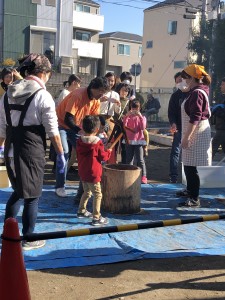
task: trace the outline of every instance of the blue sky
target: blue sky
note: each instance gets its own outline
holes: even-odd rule
[[[143,33],[143,25],[144,15],[143,10],[157,3],[153,3],[147,1],[141,0],[138,1],[126,0],[121,1],[117,0],[111,1],[107,0],[103,1],[99,0],[95,2],[100,3],[101,11],[101,15],[104,15],[104,33],[112,32],[115,31],[119,31],[137,34],[142,35]],[[124,4],[122,5],[117,5],[112,3]]]

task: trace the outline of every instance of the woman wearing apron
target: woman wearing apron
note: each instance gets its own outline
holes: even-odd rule
[[[177,192],[177,197],[188,197],[187,201],[180,204],[187,207],[200,207],[199,193],[200,185],[200,180],[197,169],[198,166],[210,166],[212,157],[211,148],[211,131],[209,122],[210,114],[211,116],[208,96],[211,79],[209,75],[205,71],[203,66],[193,64],[188,66],[183,70],[181,75],[186,81],[186,83],[190,90],[188,95],[182,104],[181,108],[182,122],[182,139],[181,143],[182,151],[182,161],[187,183],[187,187],[185,190]]]
[[[24,236],[28,235],[34,231],[37,217],[39,197],[41,196],[43,182],[45,162],[45,152],[46,140],[45,133],[47,133],[56,150],[57,156],[57,161],[63,171],[66,164],[60,139],[54,101],[51,96],[46,90],[45,84],[49,80],[51,73],[51,65],[47,57],[41,54],[30,54],[24,61],[21,67],[26,70],[26,78],[9,85],[7,92],[0,103],[0,147],[5,142],[5,148],[4,155],[8,175],[12,185],[13,191],[6,205],[5,219],[12,217],[16,218],[20,208],[21,200],[24,199],[24,207],[22,217],[22,221],[23,225],[22,232]],[[37,241],[31,242],[23,241],[22,245],[24,250],[29,250],[39,248],[45,246],[45,241]]]

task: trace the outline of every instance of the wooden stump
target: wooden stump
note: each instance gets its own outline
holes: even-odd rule
[[[102,209],[107,212],[121,214],[128,214],[140,212],[141,181],[141,168],[132,165],[128,165],[120,164],[122,165],[114,164],[108,164],[103,167],[102,186],[103,199],[102,200]]]

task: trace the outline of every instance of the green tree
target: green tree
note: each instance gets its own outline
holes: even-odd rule
[[[200,22],[199,27],[199,29],[193,28],[192,33],[192,38],[188,45],[188,49],[190,50],[192,54],[190,58],[189,59],[188,63],[195,63],[200,65],[204,65],[206,69],[209,69],[210,55],[211,50],[212,34],[212,21],[208,21],[206,22]]]
[[[215,98],[219,97],[220,91],[220,87],[221,79],[225,77],[225,20],[221,19],[216,21],[216,25],[214,31],[214,40],[212,46],[213,70],[212,68],[213,78],[213,86]]]

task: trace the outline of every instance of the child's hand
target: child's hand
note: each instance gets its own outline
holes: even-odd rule
[[[100,102],[106,102],[108,99],[108,97],[104,95],[100,98]]]
[[[84,134],[85,134],[83,130],[81,130],[77,133],[79,134],[77,135],[84,136]]]
[[[119,106],[121,106],[121,104],[120,100],[118,100],[114,98],[110,99],[113,100],[110,102],[117,104]]]
[[[113,150],[111,149],[110,148],[112,144],[113,143],[109,143],[104,147],[108,150]]]

